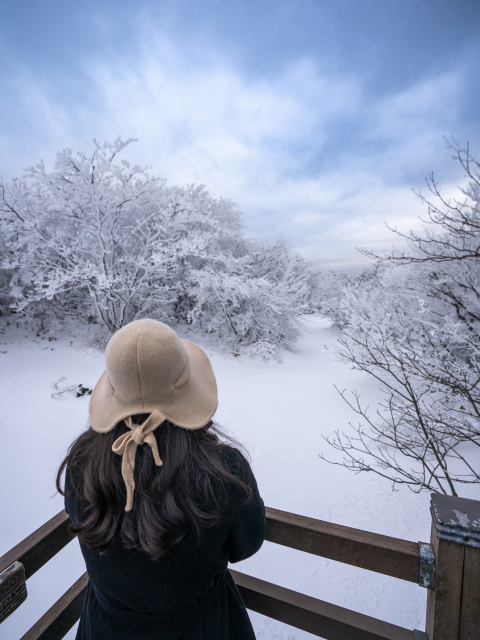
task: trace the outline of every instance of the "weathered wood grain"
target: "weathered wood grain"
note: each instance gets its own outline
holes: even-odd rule
[[[426,631],[429,639],[436,640],[458,640],[459,635],[464,555],[465,547],[454,542],[439,539],[432,524],[431,542],[433,546],[436,560],[436,571],[435,590],[428,590],[427,604]]]
[[[76,536],[70,532],[70,520],[68,514],[63,510],[14,547],[0,558],[0,573],[15,561],[21,562],[24,566],[27,580],[31,576],[55,555]]]
[[[417,543],[351,528],[270,508],[267,508],[267,540],[282,545],[386,575],[418,584],[420,568],[420,555]]]
[[[413,640],[413,631],[322,601],[236,571],[230,570],[247,608],[300,629],[327,640]]]
[[[465,550],[462,589],[462,598],[460,614],[460,625],[459,640],[477,640],[480,636],[480,548],[469,547],[466,545]]]
[[[416,583],[419,577],[420,559],[418,547],[416,543],[371,533],[273,509],[267,507],[267,540],[282,545]],[[413,632],[309,597],[257,579],[232,572],[238,578],[242,593],[248,601],[252,609],[327,639],[341,637],[347,640],[412,640]],[[25,565],[27,579],[75,537],[70,530],[70,522],[66,512],[62,511],[11,550],[0,559],[0,571],[17,559]],[[63,629],[67,632],[79,617],[87,578],[86,574],[46,613],[22,640],[48,640],[64,637],[58,633]]]
[[[75,623],[79,619],[88,582],[88,575],[86,572],[35,624],[20,640],[59,640],[65,636]]]

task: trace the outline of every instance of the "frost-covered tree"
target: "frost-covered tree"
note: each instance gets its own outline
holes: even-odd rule
[[[48,324],[52,318],[72,317],[104,325],[110,332],[137,318],[150,316],[175,324],[183,324],[208,333],[223,345],[235,349],[251,346],[264,356],[280,347],[289,347],[299,334],[301,315],[310,310],[312,293],[317,278],[312,269],[281,241],[269,246],[245,239],[238,207],[229,200],[212,197],[203,186],[171,187],[160,178],[150,176],[146,168],[118,161],[118,154],[131,142],[118,139],[114,143],[96,144],[92,155],[65,150],[58,154],[53,171],[48,173],[43,163],[30,168],[23,178],[0,184],[0,207],[2,238],[5,248],[1,267],[10,279],[9,294],[13,311],[26,322]]]
[[[10,270],[1,266],[1,258],[6,256],[8,250],[5,235],[0,225],[0,316],[9,312],[9,309],[11,301],[9,293],[10,291],[10,283],[12,275]]]
[[[366,284],[345,288],[341,305],[345,318],[344,334],[337,352],[343,360],[375,377],[383,388],[385,399],[375,416],[371,416],[356,394],[349,398],[343,390],[341,395],[363,419],[363,425],[354,428],[354,435],[339,434],[329,443],[345,454],[343,464],[354,471],[373,471],[397,483],[407,484],[415,491],[425,488],[455,495],[459,483],[480,483],[480,470],[477,464],[480,442],[480,166],[468,151],[455,146],[456,156],[471,181],[458,200],[446,201],[432,175],[427,182],[440,204],[428,203],[428,230],[423,234],[412,233],[407,236],[409,247],[405,251],[376,256],[366,251],[364,253],[379,260],[373,279]]]
[[[208,197],[204,190],[192,189],[176,190],[178,212],[171,228],[172,234],[157,241],[154,246],[153,261],[162,272],[162,278],[175,304],[163,308],[164,321],[191,326],[213,336],[235,351],[244,346],[254,346],[254,352],[263,357],[272,356],[279,346],[288,347],[300,336],[301,315],[311,311],[313,303],[311,298],[317,282],[317,275],[308,264],[292,251],[285,242],[278,241],[270,245],[249,240],[243,236],[238,211],[225,201],[217,201],[196,211],[199,196]]]
[[[114,164],[115,157],[129,143],[118,140],[112,144],[98,145],[91,156],[66,150],[58,154],[53,172],[47,173],[43,162],[29,169],[25,178],[2,186],[2,222],[8,230],[11,253],[7,255],[7,264],[14,272],[10,290],[15,301],[14,309],[28,318],[39,317],[50,311],[56,314],[68,314],[97,320],[113,332],[144,309],[158,296],[161,289],[151,258],[151,246],[162,231],[158,221],[158,201],[164,194],[163,181],[148,177],[144,169],[123,162],[119,165]]]
[[[322,315],[327,316],[331,319],[336,327],[342,329],[346,326],[348,319],[345,309],[344,298],[347,291],[354,290],[360,288],[364,291],[369,291],[378,287],[378,281],[377,274],[379,266],[377,263],[360,269],[330,269],[323,271],[316,287],[317,308]]]
[[[181,277],[172,283],[179,304],[175,306],[175,320],[199,327],[207,334],[213,334],[230,346],[255,345],[255,352],[264,357],[272,355],[279,345],[286,347],[294,342],[300,334],[300,322],[302,315],[311,310],[310,298],[315,282],[315,276],[302,259],[292,253],[285,243],[277,242],[271,245],[232,238],[225,244],[214,244],[209,238],[205,238],[206,248],[201,255],[198,246],[193,249],[188,242],[180,246],[177,259],[185,270]]]

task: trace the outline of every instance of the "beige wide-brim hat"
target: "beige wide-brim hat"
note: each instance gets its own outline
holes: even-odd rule
[[[106,369],[93,390],[89,409],[91,426],[96,431],[102,433],[110,431],[121,421],[133,415],[157,412],[174,425],[188,429],[197,429],[207,424],[213,416],[217,408],[218,402],[216,381],[210,361],[204,351],[194,343],[178,337],[176,333],[164,323],[149,318],[128,323],[113,335],[106,348]]]
[[[119,422],[124,421],[129,430],[117,438],[111,449],[122,457],[122,475],[125,482],[127,496],[125,510],[132,511],[135,486],[134,472],[137,447],[145,443],[150,445],[156,466],[163,466],[154,432],[166,419],[178,427],[194,430],[205,426],[214,415],[218,405],[216,381],[210,361],[202,349],[188,340],[180,339],[174,331],[164,323],[149,318],[133,322],[123,327],[112,336],[106,348],[106,369],[93,390],[89,408],[91,426],[97,432],[106,433],[112,430]],[[142,424],[134,424],[131,417],[137,414],[150,414]]]

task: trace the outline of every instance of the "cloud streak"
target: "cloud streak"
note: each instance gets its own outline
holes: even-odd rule
[[[324,265],[345,265],[365,262],[355,251],[355,245],[367,245],[377,251],[393,242],[384,220],[405,230],[419,225],[417,217],[424,210],[410,189],[421,187],[425,174],[440,168],[449,192],[456,182],[442,135],[465,133],[459,127],[459,99],[467,81],[465,69],[457,65],[436,76],[422,78],[409,87],[384,95],[371,95],[366,77],[330,71],[326,60],[303,57],[287,62],[277,73],[250,76],[214,48],[183,50],[179,43],[159,29],[144,24],[137,28],[136,41],[123,56],[113,51],[84,59],[78,79],[68,77],[57,84],[38,83],[25,69],[11,86],[16,96],[16,109],[29,124],[32,156],[24,163],[25,150],[15,151],[13,136],[2,136],[10,161],[3,159],[0,171],[7,177],[42,156],[52,163],[53,153],[63,147],[90,149],[92,137],[111,140],[119,135],[138,138],[139,142],[128,149],[127,159],[152,166],[152,170],[174,183],[205,183],[211,192],[238,201],[245,214],[249,233],[273,241],[280,233],[306,256]],[[57,91],[63,81],[64,92]]]

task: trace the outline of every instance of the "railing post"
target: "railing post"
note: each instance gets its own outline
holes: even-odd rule
[[[427,603],[426,631],[429,640],[472,640],[480,638],[480,501],[471,500],[433,493],[431,499],[432,526],[431,539],[436,561],[436,574],[435,589],[428,592]]]
[[[461,614],[459,640],[473,640],[479,637],[480,633],[480,548],[466,546],[465,550]]]
[[[461,594],[464,552],[464,547],[458,544],[439,539],[432,524],[431,540],[436,560],[436,573],[435,590],[428,591],[427,602],[426,631],[429,640],[458,640],[461,600]]]

